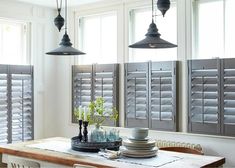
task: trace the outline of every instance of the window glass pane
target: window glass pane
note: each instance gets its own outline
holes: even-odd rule
[[[79,60],[79,64],[84,64],[101,63],[99,64],[108,63],[116,63],[117,61],[117,18],[116,13],[111,13],[107,14],[104,14],[92,16],[84,17],[80,19],[80,31],[81,41],[80,39],[81,45],[80,43],[83,52],[86,52],[86,55],[81,55]]]
[[[235,43],[235,24],[234,20],[235,12],[235,0],[226,0],[225,7],[226,7],[225,14],[225,56],[228,57],[235,57],[235,49],[234,45]]]
[[[194,26],[198,26],[198,36],[196,37],[197,41],[197,46],[198,46],[196,54],[196,58],[201,58],[199,59],[208,58],[219,57],[223,57],[224,53],[224,48],[223,43],[224,45],[224,40],[223,31],[224,33],[223,26],[223,2],[224,1],[221,0],[217,1],[205,1],[207,2],[200,1],[198,4],[198,23]]]
[[[21,23],[10,21],[0,20],[0,60],[1,64],[14,64],[18,65],[23,64],[28,64],[28,61],[26,53],[26,30],[25,32],[26,25],[25,23]]]
[[[150,8],[147,8],[143,9],[135,9],[131,11],[130,30],[130,44],[132,44],[145,38],[145,36],[144,36],[147,32],[147,30],[151,22],[151,10]],[[129,61],[132,62],[137,62],[146,61],[153,60],[151,61],[172,60],[176,60],[177,58],[177,48],[163,49],[131,49],[130,47],[129,52]],[[172,43],[177,44],[177,10],[175,6],[175,4],[171,4],[171,8],[167,12],[165,16],[166,17],[158,16],[156,18],[156,24],[162,39],[166,40]]]

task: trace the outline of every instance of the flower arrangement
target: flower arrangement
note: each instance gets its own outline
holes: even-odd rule
[[[104,104],[105,102],[103,97],[99,97],[94,101],[90,102],[88,106],[88,113],[86,114],[85,115],[86,111],[84,110],[81,111],[81,108],[76,108],[74,112],[75,116],[77,119],[81,118],[81,114],[83,116],[87,115],[87,121],[88,121],[90,125],[95,125],[98,127],[102,125],[102,124],[105,120],[107,116],[111,119],[111,120],[116,121],[118,117],[118,112],[115,107],[113,107],[110,109],[105,108]]]

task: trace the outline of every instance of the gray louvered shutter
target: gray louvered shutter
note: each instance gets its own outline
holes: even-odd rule
[[[222,112],[221,116],[222,122],[221,120],[222,126],[222,134],[228,136],[235,136],[235,59],[233,58],[231,59],[222,59],[221,62],[221,103],[221,112]]]
[[[165,62],[150,62],[150,87],[149,91],[150,98],[149,105],[150,109],[150,114],[149,118],[150,122],[150,128],[152,129],[170,131],[176,131],[176,62],[174,61],[169,61]]]
[[[31,140],[34,138],[33,121],[33,70],[32,66],[18,66],[14,65],[10,66],[9,67],[9,73],[10,83],[11,89],[10,87],[11,100],[10,105],[11,103],[11,133],[12,137],[11,138],[11,142],[15,142],[22,141]]]
[[[7,89],[8,83],[8,75],[7,77],[8,71],[8,66],[6,65],[0,65],[0,144],[2,143],[4,144],[8,142],[8,118],[9,120],[8,115],[9,111],[8,104],[8,87]]]
[[[126,63],[125,66],[125,112],[126,126],[129,127],[149,127],[148,116],[149,118],[148,111],[148,83],[149,85],[148,78],[148,64],[147,62],[145,63]]]
[[[85,107],[83,106],[88,107],[89,104],[92,100],[92,65],[76,65],[72,66],[72,88],[72,109],[78,108],[80,106]],[[75,123],[76,121],[75,117],[72,112],[72,122]]]
[[[97,64],[93,65],[93,89],[94,87],[93,100],[95,100],[99,97],[103,97],[105,102],[105,105],[104,103],[105,108],[110,110],[113,106],[114,107],[118,110],[118,91],[119,93],[118,84],[119,80],[118,79],[119,70],[118,68],[118,64]],[[116,121],[112,121],[107,115],[106,121],[101,125],[112,126],[118,126],[118,120]]]
[[[218,134],[220,134],[220,60],[188,60],[189,76],[189,131],[195,133]]]

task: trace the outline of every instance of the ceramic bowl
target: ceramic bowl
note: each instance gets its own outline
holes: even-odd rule
[[[148,135],[148,133],[149,129],[147,128],[133,128],[132,131],[132,136],[133,138],[138,140],[138,139],[142,140],[140,139],[145,139]]]

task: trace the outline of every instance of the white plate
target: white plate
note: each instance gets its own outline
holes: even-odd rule
[[[157,151],[156,153],[148,154],[142,155],[144,154],[138,155],[136,155],[128,153],[122,153],[123,156],[135,158],[144,158],[155,157],[157,155]]]
[[[155,147],[150,150],[130,150],[124,147],[124,149],[123,147],[121,151],[124,153],[126,153],[136,155],[145,155],[146,154],[147,155],[155,153],[159,150],[157,149],[159,148]]]
[[[155,148],[155,147],[152,146],[148,147],[135,147],[129,146],[125,146],[126,149],[131,150],[151,150]]]
[[[130,137],[129,140],[134,141],[147,141],[151,138],[147,137],[143,139],[137,139],[133,137]]]
[[[155,147],[156,140],[155,142],[155,140],[143,141],[132,141],[128,139],[124,140],[123,139],[122,145],[123,143],[123,146],[133,147],[142,148],[146,148]]]

